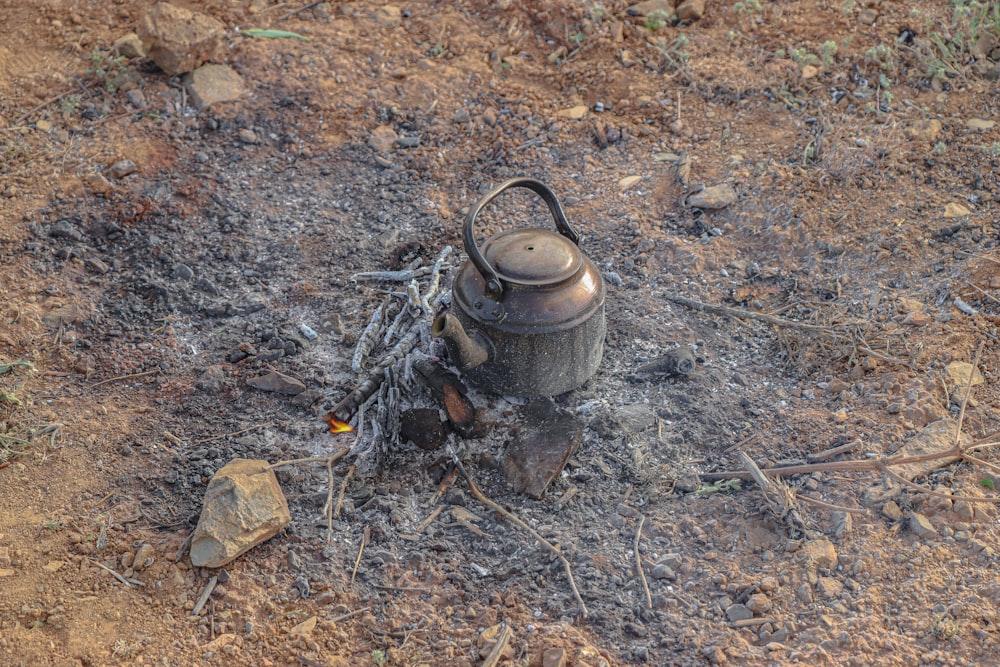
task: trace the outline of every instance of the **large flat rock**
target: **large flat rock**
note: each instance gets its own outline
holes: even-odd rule
[[[149,57],[167,74],[174,75],[186,73],[215,58],[222,44],[225,26],[213,17],[160,1],[139,22],[137,33],[142,42]]]

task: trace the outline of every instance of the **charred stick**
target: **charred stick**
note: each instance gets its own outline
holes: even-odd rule
[[[365,361],[372,352],[379,337],[385,317],[385,313],[392,296],[386,298],[377,309],[373,313],[369,323],[360,336],[352,359],[352,369],[356,372],[360,372]]]
[[[419,267],[419,268],[396,271],[386,271],[364,272],[352,275],[351,279],[355,281],[375,281],[398,282],[405,282],[430,274],[433,268],[429,267]]]
[[[333,408],[330,414],[338,421],[348,421],[360,405],[372,397],[381,386],[385,379],[385,370],[404,359],[412,350],[419,338],[419,332],[412,331],[400,340],[396,345],[372,370],[368,378],[359,385]]]

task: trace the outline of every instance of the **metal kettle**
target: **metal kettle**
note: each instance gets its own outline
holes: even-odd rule
[[[602,359],[606,331],[604,282],[595,264],[578,249],[579,237],[567,221],[561,204],[547,184],[533,178],[521,177],[507,180],[488,192],[470,209],[463,228],[464,246],[468,258],[453,282],[451,311],[434,319],[431,334],[443,339],[457,368],[484,391],[521,397],[557,395],[581,386],[594,375]],[[484,207],[510,188],[526,188],[540,195],[554,219],[557,232],[538,228],[507,230],[489,239],[480,250],[474,236],[474,222]]]

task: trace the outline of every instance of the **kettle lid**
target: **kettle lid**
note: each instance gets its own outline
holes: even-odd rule
[[[519,229],[500,233],[488,241],[483,248],[483,254],[505,282],[531,286],[551,285],[567,281],[578,273],[583,265],[583,257],[577,245],[562,235],[545,229]]]

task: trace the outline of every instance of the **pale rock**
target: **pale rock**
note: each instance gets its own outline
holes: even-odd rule
[[[84,176],[84,182],[88,190],[96,196],[108,198],[116,191],[116,187],[105,177],[101,174],[95,173]]]
[[[755,615],[762,615],[771,609],[772,605],[771,601],[767,595],[763,593],[757,593],[750,596],[746,603],[746,607]]]
[[[163,2],[159,2],[139,22],[137,33],[146,49],[148,55],[167,75],[177,75],[190,72],[204,63],[216,58],[222,43],[225,27],[221,22],[207,15]]]
[[[819,70],[816,66],[812,65],[806,65],[802,67],[801,74],[802,79],[809,79],[814,78],[819,75]]]
[[[719,185],[711,186],[688,196],[685,203],[688,207],[710,210],[723,209],[733,204],[736,200],[736,191],[728,184],[724,183]]]
[[[896,455],[902,457],[915,457],[947,451],[954,447],[956,426],[953,420],[945,418],[926,425],[912,438],[896,451]],[[927,474],[934,470],[951,464],[960,459],[958,455],[894,466],[892,468],[895,473],[910,481]],[[960,445],[964,446],[968,441],[968,436],[962,433]]]
[[[902,321],[902,323],[908,325],[916,327],[921,327],[929,324],[932,320],[931,316],[922,311],[914,311],[907,314]]]
[[[544,651],[542,655],[542,667],[566,667],[567,663],[567,657],[565,649],[561,648],[549,648]]]
[[[838,555],[835,547],[831,541],[825,538],[821,538],[806,543],[800,550],[804,557],[807,565],[812,570],[819,568],[829,570],[835,568],[838,563]]]
[[[574,120],[578,120],[588,113],[588,107],[584,105],[579,105],[574,107],[557,111],[555,115],[562,118],[566,118]]]
[[[298,379],[275,371],[271,371],[263,375],[247,379],[247,385],[252,387],[261,391],[273,392],[291,395],[298,395],[306,390],[306,386]]]
[[[191,542],[190,555],[192,564],[198,567],[221,567],[252,548],[274,536],[290,523],[291,519],[286,500],[267,460],[233,459],[213,476],[206,491],[202,511]]]
[[[966,127],[972,130],[982,132],[986,132],[994,128],[996,123],[992,120],[981,119],[977,118],[973,118],[966,121]]]
[[[155,560],[155,551],[153,546],[145,541],[138,549],[135,554],[132,567],[135,571],[140,572],[150,566]]]
[[[146,52],[145,45],[135,32],[130,32],[116,40],[113,44],[111,49],[113,53],[129,58],[146,58]]]
[[[398,137],[394,130],[391,127],[383,125],[376,128],[371,132],[369,139],[369,144],[372,148],[381,153],[390,153],[395,145]]]
[[[234,101],[247,92],[243,79],[237,72],[227,65],[207,64],[186,75],[184,79],[191,101],[199,111],[203,111],[219,103]]]
[[[61,569],[65,565],[65,561],[54,560],[49,562],[42,566],[42,570],[48,573],[54,573]]]
[[[817,591],[825,598],[829,599],[838,597],[843,590],[844,586],[840,581],[832,577],[824,577],[826,576],[818,578],[816,586]]]
[[[925,119],[914,122],[907,130],[909,137],[913,140],[928,143],[935,142],[943,128],[942,122],[937,119]]]
[[[123,159],[117,161],[108,167],[107,172],[110,177],[116,180],[120,179],[137,172],[138,168],[133,161],[127,159]]]
[[[753,618],[753,613],[746,605],[740,604],[731,604],[726,610],[726,616],[729,621],[734,623],[740,621],[747,620]]]
[[[619,180],[617,184],[619,191],[623,191],[627,190],[635,185],[641,181],[643,177],[636,175],[627,176]]]
[[[51,131],[53,127],[53,123],[46,119],[39,119],[35,124],[35,129],[40,132],[47,133]]]
[[[951,219],[969,216],[971,212],[967,207],[962,204],[954,202],[949,202],[945,207],[943,215],[944,219]]]
[[[910,531],[919,537],[926,538],[937,536],[938,532],[928,518],[923,514],[916,512],[911,512],[908,525]]]
[[[293,637],[305,637],[309,636],[316,626],[318,621],[318,617],[314,615],[290,629],[288,634]]]
[[[393,5],[385,5],[376,9],[374,16],[375,21],[382,26],[391,27],[396,27],[400,25],[402,21],[402,12],[400,8]]]
[[[685,0],[676,7],[676,16],[681,21],[692,21],[700,19],[704,15],[706,3],[705,0]]]
[[[674,4],[673,0],[645,0],[631,6],[626,9],[626,13],[632,16],[638,16],[647,17],[658,12],[667,17],[674,13]]]
[[[881,513],[888,519],[892,521],[898,521],[902,516],[902,511],[896,502],[890,500],[890,501],[885,502],[881,509]]]
[[[946,368],[946,373],[951,384],[956,387],[963,388],[969,385],[970,375],[972,379],[971,386],[977,386],[984,383],[984,378],[980,371],[970,363],[957,361],[949,364]]]

